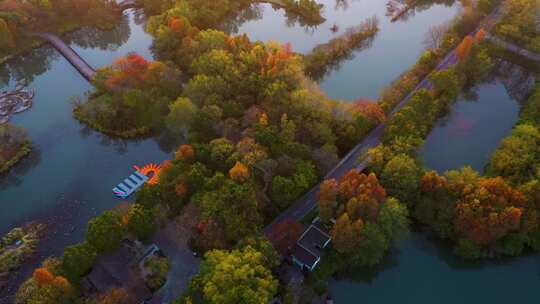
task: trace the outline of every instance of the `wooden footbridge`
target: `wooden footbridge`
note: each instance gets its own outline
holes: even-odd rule
[[[68,45],[59,37],[55,34],[42,32],[35,32],[31,34],[41,38],[48,42],[80,73],[86,80],[91,81],[96,73],[95,69],[91,66]]]
[[[96,72],[94,68],[86,61],[76,52],[59,37],[53,33],[43,32],[32,32],[31,35],[39,37],[45,40],[55,48],[84,78],[90,82],[93,78]],[[135,0],[124,0],[117,3],[119,9],[122,11],[129,9],[141,7]]]

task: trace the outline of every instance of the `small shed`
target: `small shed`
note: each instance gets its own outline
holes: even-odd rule
[[[311,224],[302,234],[291,250],[292,259],[294,263],[303,269],[313,271],[320,261],[323,249],[324,249],[329,245],[331,238],[329,234],[321,227],[319,227],[315,224]]]

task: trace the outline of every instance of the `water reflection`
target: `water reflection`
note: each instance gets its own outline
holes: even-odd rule
[[[416,14],[420,13],[429,9],[435,5],[443,5],[449,7],[453,6],[457,0],[417,0],[419,1],[411,0],[391,0],[387,3],[395,2],[399,3],[403,5],[406,5],[410,3],[414,3],[412,8],[408,10],[395,21],[406,22],[411,18],[415,17]]]
[[[259,5],[254,4],[241,11],[236,16],[225,21],[219,28],[226,33],[231,34],[238,33],[240,26],[249,21],[257,20],[262,18],[263,14],[263,8]]]
[[[29,83],[33,81],[35,77],[43,74],[49,70],[52,62],[58,59],[60,55],[51,47],[46,46],[32,50],[20,56],[18,56],[8,61],[0,66],[0,81],[2,85],[7,85],[11,82],[22,82]]]
[[[75,44],[84,48],[98,48],[101,50],[115,51],[128,40],[131,34],[131,30],[129,24],[129,16],[123,15],[121,19],[113,29],[109,31],[105,31],[98,29],[95,27],[86,26],[73,33],[63,36],[64,40],[69,44]]]
[[[11,82],[21,82],[32,83],[36,77],[45,73],[51,68],[51,63],[57,60],[61,57],[55,49],[45,44],[43,47],[33,49],[22,55],[13,58],[0,66],[0,85],[6,86]],[[61,37],[69,44],[74,44],[83,48],[91,48],[109,51],[114,51],[127,42],[131,34],[131,31],[128,16],[123,16],[118,24],[111,31],[103,31],[93,27],[84,27],[72,33],[67,34]]]
[[[523,66],[498,58],[494,58],[494,67],[485,81],[465,91],[454,105],[450,114],[439,121],[427,138],[425,144],[420,152],[427,166],[442,173],[447,170],[456,169],[470,164],[477,171],[482,172],[492,153],[499,145],[501,140],[509,134],[518,118],[519,105],[525,101],[534,84],[535,72]]]
[[[351,304],[362,303],[437,303],[444,304],[467,303],[490,303],[503,304],[515,301],[517,293],[520,303],[537,303],[537,297],[536,288],[540,280],[539,272],[540,268],[540,257],[536,255],[530,255],[512,259],[505,259],[493,261],[473,262],[464,261],[454,256],[448,243],[434,238],[429,232],[415,231],[409,239],[405,240],[400,244],[399,249],[392,252],[390,259],[396,261],[391,267],[376,271],[376,275],[369,275],[370,270],[365,270],[368,274],[358,274],[359,278],[344,278],[340,280],[334,280],[330,282],[330,290],[335,303]]]
[[[509,95],[515,100],[522,105],[527,99],[534,85],[536,75],[538,71],[535,71],[527,67],[509,61],[501,58],[495,58],[495,67],[488,82],[499,81],[504,85]]]

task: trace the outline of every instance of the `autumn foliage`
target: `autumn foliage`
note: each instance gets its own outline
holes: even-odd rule
[[[472,49],[474,43],[474,39],[471,35],[467,35],[457,47],[456,50],[456,55],[459,61],[462,61],[466,59],[469,55]]]
[[[263,58],[260,62],[260,76],[274,76],[278,74],[281,68],[287,65],[290,58],[292,54],[292,47],[289,42],[281,47],[277,48],[277,50],[273,50],[266,53],[266,58]]]
[[[188,188],[186,184],[187,183],[181,182],[175,185],[175,191],[176,195],[180,197],[184,197],[188,192]]]
[[[185,161],[189,161],[193,158],[195,153],[193,148],[191,145],[185,144],[183,145],[181,145],[176,152],[175,155],[176,160]]]
[[[169,28],[175,32],[180,32],[184,27],[184,23],[181,19],[173,17],[173,18],[170,19],[168,24]]]
[[[360,218],[371,220],[376,220],[382,202],[386,200],[386,191],[379,183],[376,175],[372,173],[368,175],[359,172],[353,169],[347,173],[340,179],[339,183],[332,179],[323,182],[317,195],[321,212],[321,218],[326,221],[335,216],[346,212],[353,222]]]
[[[527,235],[533,234],[538,225],[537,220],[537,212],[534,200],[531,200],[529,187],[514,188],[501,177],[486,178],[469,168],[464,168],[459,171],[449,171],[443,176],[438,175],[435,171],[426,172],[421,180],[420,187],[422,200],[415,206],[417,218],[422,222],[431,225],[441,236],[453,238],[458,241],[457,251],[460,255],[471,258],[478,257],[485,251],[503,246],[504,253],[519,252],[516,243],[508,241],[509,236],[525,239]]]
[[[35,283],[36,288],[31,292],[27,291],[28,286],[23,284],[17,296],[17,303],[73,303],[73,290],[71,285],[67,279],[62,276],[55,276],[44,262],[44,266],[35,270],[29,283]]]
[[[283,220],[283,221],[273,226],[272,225],[272,230],[267,237],[279,253],[283,254],[287,254],[287,251],[291,248],[301,235],[303,229],[302,225],[298,222],[291,220]]]
[[[386,198],[386,193],[384,189],[380,184],[375,174],[371,173],[368,175],[361,173],[357,170],[353,169],[348,172],[340,179],[339,186],[339,195],[344,198],[349,199],[355,197],[361,200],[372,200],[378,203],[383,202]]]
[[[229,175],[232,180],[237,181],[245,181],[249,176],[249,169],[244,165],[241,162],[237,161],[234,167],[232,167],[229,171]]]
[[[127,290],[122,288],[111,288],[106,292],[98,297],[98,304],[129,304],[133,302],[134,300]]]
[[[477,31],[474,37],[475,42],[478,43],[482,41],[485,37],[487,33],[486,32],[483,27],[481,29]]]
[[[34,280],[36,281],[39,286],[43,286],[49,284],[53,282],[55,278],[54,277],[46,268],[39,268],[34,271],[33,276]]]
[[[105,86],[111,90],[119,90],[125,88],[131,88],[140,86],[145,80],[145,76],[149,67],[150,63],[141,56],[135,53],[131,53],[126,56],[117,58],[112,65],[112,73],[109,78],[105,82]]]
[[[457,204],[456,208],[455,229],[458,234],[467,238],[479,245],[486,245],[497,240],[511,232],[536,226],[536,216],[526,215],[528,208],[525,198],[523,194],[514,189],[501,178],[494,178],[484,179],[478,182],[475,188],[471,190],[467,189],[463,197]]]
[[[355,109],[370,121],[375,124],[378,124],[383,122],[387,119],[384,111],[380,105],[375,101],[367,99],[362,98],[355,101],[354,105]]]

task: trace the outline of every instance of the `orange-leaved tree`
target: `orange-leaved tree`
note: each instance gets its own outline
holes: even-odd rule
[[[529,230],[536,227],[536,217],[533,209],[529,208],[528,203],[523,194],[510,186],[500,177],[479,180],[473,189],[466,188],[463,198],[456,204],[456,217],[454,223],[456,232],[459,236],[470,240],[479,245],[487,245],[505,236],[511,232],[516,232],[522,230]]]
[[[354,102],[355,109],[359,112],[370,121],[375,124],[383,123],[386,119],[386,115],[384,111],[380,105],[375,101],[365,98],[361,98]]]
[[[474,43],[474,39],[471,35],[467,35],[457,47],[456,50],[456,54],[459,61],[463,61],[463,60],[467,59],[472,49]]]
[[[237,161],[235,165],[229,170],[229,175],[232,180],[239,182],[246,181],[249,176],[249,169],[245,165],[238,161]]]

